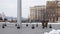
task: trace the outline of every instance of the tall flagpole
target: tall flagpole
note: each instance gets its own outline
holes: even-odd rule
[[[22,1],[21,0],[17,0],[17,22],[19,27],[23,26],[22,25],[21,20],[21,18],[22,6],[21,7]]]

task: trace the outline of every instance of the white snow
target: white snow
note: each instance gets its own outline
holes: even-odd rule
[[[51,29],[53,30],[49,32],[45,32],[44,34],[60,34],[60,30]]]

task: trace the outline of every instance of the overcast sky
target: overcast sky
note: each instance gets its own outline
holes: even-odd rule
[[[0,13],[3,12],[7,15],[6,16],[18,17],[17,16],[17,0],[0,0]],[[30,6],[40,5],[44,5],[45,4],[45,0],[22,0],[22,17],[27,18],[28,18],[29,12],[30,7],[29,9]]]

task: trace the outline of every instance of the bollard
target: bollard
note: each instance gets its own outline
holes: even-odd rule
[[[19,25],[17,28],[18,29],[20,29]]]
[[[53,28],[52,27],[50,23],[49,28]]]
[[[3,26],[5,26],[3,23],[2,28],[6,28]]]
[[[5,23],[4,26],[7,26]]]
[[[17,26],[17,24],[14,25]]]
[[[32,29],[36,28],[34,27],[33,25]]]
[[[25,25],[28,26],[28,24]]]
[[[38,27],[38,24],[36,24],[36,27]]]
[[[20,29],[20,27],[21,26],[17,25],[17,29]]]
[[[2,28],[5,28],[3,25]]]
[[[35,28],[33,23],[32,28],[33,30]]]
[[[46,27],[41,27],[44,29]]]

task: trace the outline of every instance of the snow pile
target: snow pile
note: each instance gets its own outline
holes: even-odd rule
[[[60,34],[60,30],[51,29],[53,30],[49,32],[45,32],[44,34]]]

